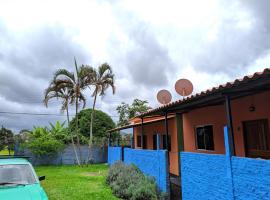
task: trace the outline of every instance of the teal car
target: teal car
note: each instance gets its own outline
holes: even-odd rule
[[[45,192],[41,186],[40,181],[45,179],[45,176],[39,177],[38,178],[31,164],[27,159],[21,158],[0,158],[0,200],[49,200]]]

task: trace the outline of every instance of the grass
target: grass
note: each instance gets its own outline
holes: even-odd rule
[[[0,155],[9,155],[9,153],[8,149],[3,149],[5,150],[0,151]],[[13,155],[14,155],[14,151],[11,151],[10,154]]]
[[[41,183],[47,194],[50,200],[89,200],[114,200],[118,199],[113,196],[111,189],[106,185],[105,181],[105,177],[108,170],[108,166],[104,164],[95,164],[87,167],[69,166],[40,166],[35,168],[38,176],[46,175],[46,180],[42,181]]]

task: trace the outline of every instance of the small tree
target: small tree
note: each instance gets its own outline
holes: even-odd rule
[[[34,127],[33,131],[31,131],[29,135],[29,139],[25,144],[26,147],[31,150],[32,153],[38,157],[46,155],[53,155],[55,154],[63,148],[64,146],[63,142],[61,140],[57,140],[55,136],[45,127]]]
[[[92,86],[94,90],[92,94],[92,96],[94,99],[92,109],[90,125],[89,142],[89,154],[92,145],[93,139],[93,124],[95,113],[95,108],[98,94],[100,96],[104,96],[107,89],[110,88],[112,89],[112,93],[115,94],[115,81],[113,72],[111,67],[108,63],[104,63],[98,67],[98,69],[88,66],[84,67],[88,70],[85,70],[87,78],[87,80],[89,88]],[[91,156],[90,154],[89,157]]]
[[[128,120],[144,112],[145,112],[150,109],[150,108],[147,101],[138,99],[134,99],[133,103],[130,105],[126,103],[122,102],[116,109],[119,115],[119,117],[118,126],[122,126],[130,124]]]
[[[6,148],[7,148],[9,152],[9,156],[11,154],[11,150],[14,150],[14,144],[15,140],[14,139],[14,135],[12,131],[8,129],[7,129],[2,126],[2,128],[0,130],[0,150],[2,150]]]
[[[93,143],[96,144],[100,145],[104,145],[104,143],[107,143],[107,130],[115,128],[115,124],[112,119],[109,115],[99,110],[95,110],[95,116],[93,126]],[[81,111],[80,111],[78,115],[79,125],[79,131],[83,136],[89,140],[89,129],[91,117],[90,117],[93,111],[92,109],[85,109]],[[71,122],[70,125],[70,130],[72,131],[76,129],[76,117],[74,117]],[[118,135],[114,135],[115,138]]]

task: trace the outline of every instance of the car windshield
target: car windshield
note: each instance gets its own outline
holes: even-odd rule
[[[7,185],[22,184],[24,185],[29,184],[33,184],[37,182],[32,170],[32,168],[27,164],[11,164],[7,165],[0,165],[0,186]]]

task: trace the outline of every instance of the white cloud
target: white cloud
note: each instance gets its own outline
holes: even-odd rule
[[[54,101],[47,110],[41,103],[43,91],[47,85],[53,72],[61,66],[73,70],[73,56],[77,57],[79,63],[89,64],[95,67],[104,62],[110,63],[116,75],[117,94],[113,96],[109,90],[107,96],[102,99],[98,99],[97,107],[107,112],[117,120],[116,106],[123,101],[130,103],[134,98],[147,99],[152,107],[157,106],[156,94],[159,89],[169,89],[172,93],[175,101],[180,97],[174,92],[174,82],[180,78],[188,78],[193,82],[196,92],[207,89],[240,76],[257,71],[269,66],[270,56],[269,52],[270,46],[269,34],[270,30],[269,15],[269,1],[235,1],[215,0],[197,1],[171,0],[167,1],[151,0],[126,1],[102,0],[89,1],[87,0],[71,1],[12,0],[0,2],[0,110],[23,112],[43,112],[58,113],[59,105]],[[9,127],[18,130],[22,128],[30,128],[34,125],[45,124],[60,118],[7,115],[0,115],[0,122]],[[91,107],[90,91],[87,91],[88,101],[87,107]]]

